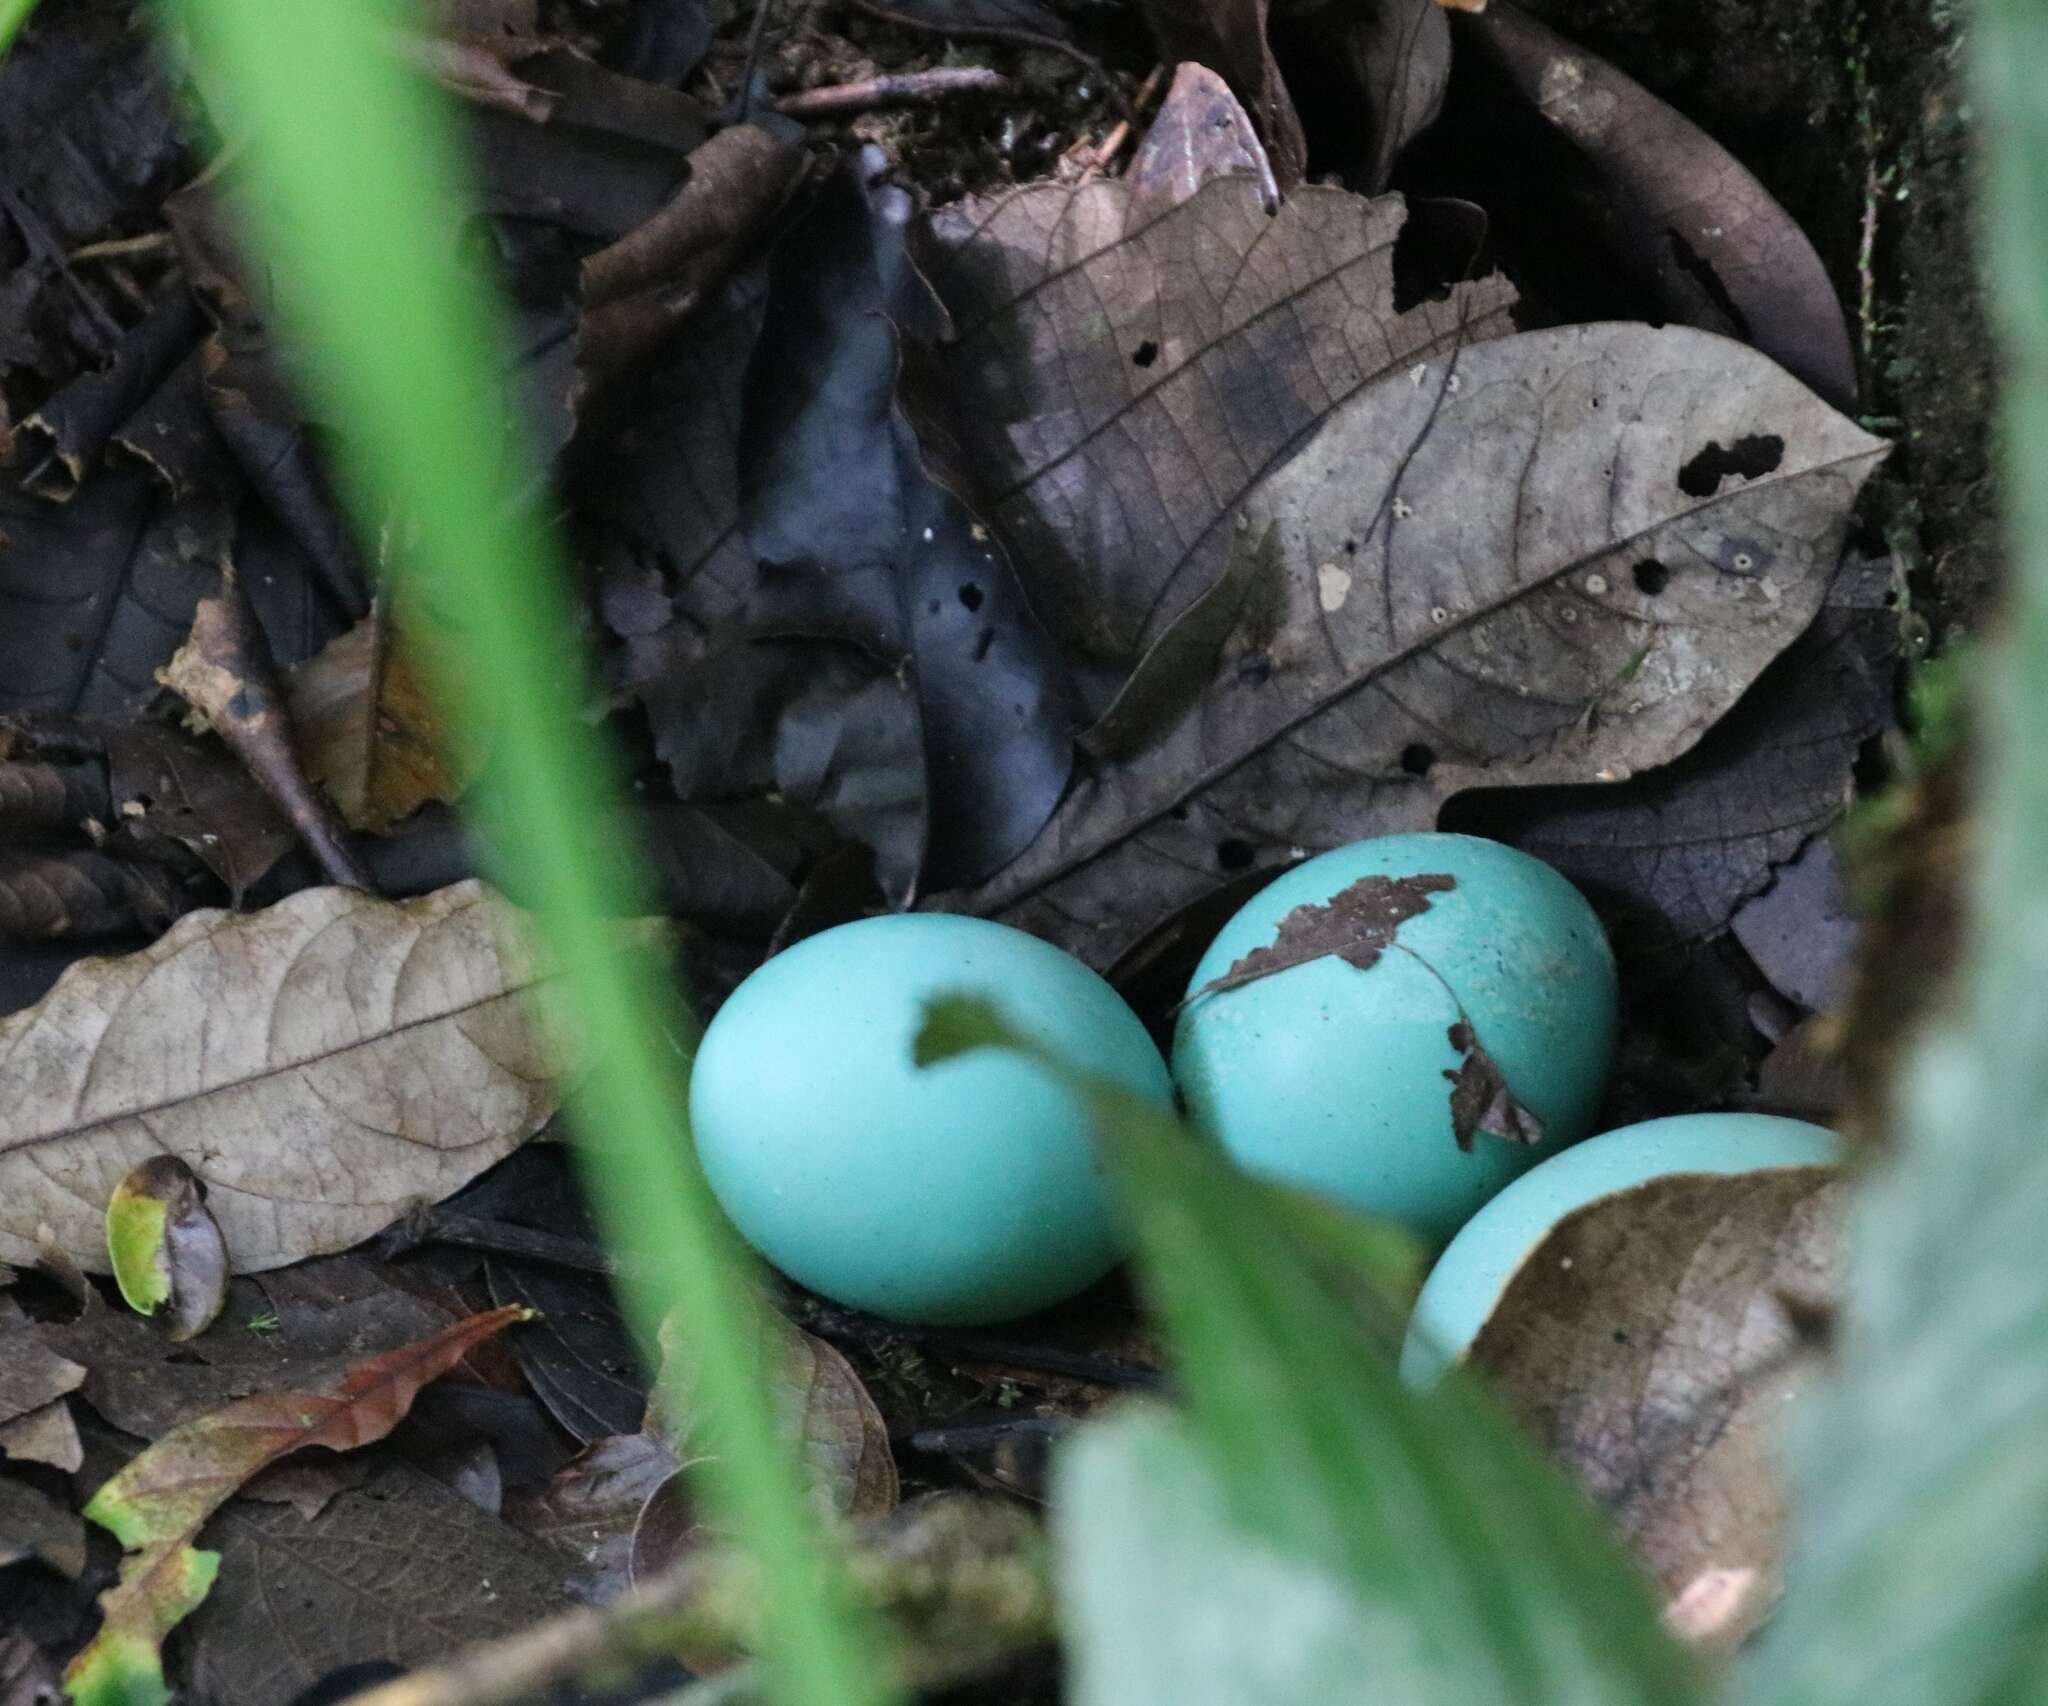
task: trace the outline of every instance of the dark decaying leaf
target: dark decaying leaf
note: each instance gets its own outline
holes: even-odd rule
[[[493,1302],[530,1307],[538,1319],[509,1346],[533,1392],[569,1435],[586,1444],[609,1436],[637,1431],[644,1417],[651,1382],[609,1285],[603,1280],[534,1261],[492,1257],[484,1268]]]
[[[158,932],[199,901],[168,870],[83,849],[0,848],[0,938],[27,941],[103,937],[137,930]]]
[[[1790,1404],[1813,1370],[1799,1324],[1834,1295],[1842,1188],[1830,1169],[1788,1168],[1732,1176],[1675,1175],[1599,1200],[1561,1221],[1509,1281],[1469,1354],[1609,1515],[1657,1582],[1680,1634],[1721,1651],[1730,1650],[1765,1616],[1777,1591],[1787,1511],[1780,1438]]]
[[[1840,813],[1850,796],[1857,753],[1890,719],[1899,622],[1888,602],[1890,566],[1852,555],[1841,564],[1816,621],[1691,752],[1663,767],[1619,785],[1472,794],[1451,803],[1443,826],[1511,842],[1560,869],[1595,901],[1614,941],[1626,977],[1651,982],[1678,972],[1701,946],[1725,930],[1737,908]]]
[[[1389,255],[1404,218],[1401,202],[1309,187],[1269,219],[1251,178],[1175,179],[1171,203],[1151,184],[1141,193],[1115,182],[1039,186],[942,210],[933,225],[946,258],[934,279],[959,331],[947,358],[972,459],[982,473],[994,520],[1032,571],[1034,591],[1069,654],[1081,660],[1092,711],[1105,707],[1153,638],[1226,567],[1231,526],[1258,482],[1302,446],[1333,407],[1387,375],[1507,329],[1511,291],[1497,278],[1459,289],[1449,300],[1396,312]]]
[[[1297,906],[1281,917],[1273,943],[1249,951],[1190,997],[1191,1001],[1240,987],[1317,959],[1334,956],[1360,971],[1369,970],[1394,942],[1399,925],[1431,908],[1432,897],[1456,889],[1456,879],[1447,874],[1428,873],[1398,878],[1375,874],[1361,877],[1326,901]]]
[[[184,166],[184,146],[174,102],[162,83],[155,41],[126,7],[80,3],[35,19],[0,65],[0,155],[7,163],[0,207],[0,380],[31,376],[39,390],[68,379],[82,357],[92,364],[112,356],[121,336],[120,298],[103,280],[70,265],[66,254],[81,242],[136,225]]]
[[[89,761],[61,762],[24,758],[0,760],[0,840],[17,841],[43,836],[81,833],[88,820],[108,827],[112,814],[106,766]]]
[[[42,1463],[68,1473],[77,1472],[83,1461],[82,1442],[68,1401],[59,1398],[0,1426],[0,1454],[19,1463]]]
[[[1449,1028],[1449,1042],[1462,1056],[1459,1067],[1443,1074],[1450,1083],[1450,1104],[1454,1137],[1460,1149],[1469,1152],[1480,1134],[1508,1141],[1533,1145],[1542,1143],[1547,1132],[1542,1118],[1515,1097],[1500,1066],[1487,1051],[1468,1020],[1461,1019]]]
[[[183,847],[211,869],[227,889],[231,904],[237,904],[296,843],[294,830],[247,770],[216,742],[194,740],[158,723],[132,722],[106,730],[107,773],[113,808],[124,838],[147,849],[152,838],[165,838]]]
[[[1144,0],[1142,10],[1162,57],[1170,64],[1189,61],[1211,68],[1226,80],[1257,126],[1280,190],[1288,192],[1301,182],[1307,165],[1307,147],[1300,121],[1268,39],[1268,0]]]
[[[1742,339],[1768,354],[1837,408],[1854,409],[1857,392],[1855,361],[1839,298],[1808,238],[1752,175],[1707,135],[1620,72],[1505,2],[1458,20],[1461,41],[1494,59],[1521,93],[1587,157],[1600,182],[1612,253],[1622,265],[1643,274],[1674,321]]]
[[[1353,164],[1347,181],[1370,194],[1386,189],[1401,151],[1436,119],[1442,107],[1451,69],[1451,34],[1445,8],[1435,0],[1364,0],[1361,5],[1338,1],[1288,13],[1274,24],[1280,60],[1307,110],[1325,87],[1331,111],[1347,122],[1343,143]]]
[[[1041,932],[1098,964],[1224,874],[1429,820],[1437,799],[1466,786],[1617,778],[1683,753],[1811,619],[1832,574],[1856,489],[1885,449],[1754,352],[1680,328],[1580,327],[1471,344],[1471,321],[1498,330],[1498,282],[1396,312],[1388,256],[1402,207],[1309,188],[1267,221],[1247,180],[1212,181],[1179,209],[1130,235],[1119,185],[1042,188],[948,214],[942,224],[955,260],[942,282],[962,330],[955,366],[1001,525],[1033,564],[1074,653],[1125,666],[1223,567],[1230,514],[1278,524],[1285,564],[1275,606],[1248,614],[1204,696],[1168,738],[1129,763],[1081,777],[1031,849],[961,904]]]
[[[622,26],[607,43],[602,56],[605,62],[625,75],[670,87],[680,86],[701,61],[714,36],[716,23],[709,0],[633,0]]]
[[[0,1424],[6,1424],[50,1404],[79,1387],[86,1378],[86,1368],[44,1343],[25,1314],[0,1312]]]
[[[1810,1011],[1827,1009],[1846,996],[1859,934],[1857,915],[1832,840],[1816,835],[1796,858],[1777,868],[1771,887],[1744,903],[1730,920],[1736,937],[1771,984],[1791,1002]]]
[[[880,157],[870,152],[835,175],[773,255],[761,340],[747,380],[740,446],[742,515],[751,554],[760,566],[747,614],[757,632],[825,638],[861,647],[891,672],[907,668],[920,710],[929,812],[926,870],[937,885],[980,880],[1012,858],[1041,827],[1068,779],[1074,730],[1062,662],[996,537],[975,515],[952,425],[941,413],[929,346],[946,332],[946,316],[905,246],[914,204],[905,192],[872,182]]]
[[[739,485],[736,454],[745,372],[758,330],[766,274],[756,266],[743,273],[665,349],[641,393],[629,429],[577,472],[577,489],[599,531],[602,612],[627,644],[616,666],[620,686],[641,702],[676,791],[684,800],[712,802],[771,791],[877,850],[879,880],[899,902],[913,890],[925,850],[925,761],[917,708],[906,682],[853,647],[814,642],[747,639],[739,622],[756,572],[738,528]]]
[[[1209,178],[1244,172],[1258,177],[1268,209],[1277,206],[1279,193],[1273,170],[1252,121],[1222,78],[1205,66],[1193,62],[1181,64],[1124,177],[1137,206],[1164,212],[1193,194]]]
[[[24,1560],[36,1560],[72,1579],[83,1573],[87,1560],[84,1521],[73,1509],[25,1482],[0,1475],[0,1570]]]
[[[560,1557],[404,1463],[386,1463],[359,1489],[342,1492],[311,1522],[287,1507],[235,1502],[219,1514],[206,1535],[222,1556],[217,1588],[188,1625],[193,1693],[222,1706],[277,1706],[338,1666],[380,1660],[417,1667],[445,1660],[455,1648],[523,1632],[565,1605]]]
[[[74,494],[113,437],[197,344],[203,325],[199,309],[179,279],[122,340],[106,363],[80,373],[23,422],[24,433],[48,446],[50,463],[23,483],[40,495],[66,499]]]
[[[690,177],[671,199],[642,224],[580,263],[582,313],[577,326],[577,364],[587,388],[599,389],[634,372],[711,294],[793,191],[802,173],[805,154],[795,138],[756,124],[731,124],[689,155]]]
[[[228,1258],[220,1228],[205,1208],[203,1187],[184,1161],[166,1154],[141,1163],[117,1185],[106,1208],[110,1265],[125,1302],[140,1315],[162,1314],[168,1340],[179,1344],[200,1334],[219,1316],[226,1298]]]
[[[144,706],[158,691],[155,674],[189,630],[198,601],[218,589],[220,529],[209,516],[195,538],[191,515],[172,512],[147,469],[134,464],[106,468],[64,506],[14,491],[0,480],[0,711],[118,716]]]

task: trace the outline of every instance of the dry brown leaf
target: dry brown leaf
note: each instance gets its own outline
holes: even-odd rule
[[[1561,1221],[1521,1266],[1474,1341],[1470,1356],[1614,1521],[1661,1588],[1676,1631],[1717,1650],[1731,1650],[1765,1615],[1778,1590],[1788,1490],[1780,1456],[1782,1424],[1816,1364],[1799,1326],[1834,1294],[1843,1186],[1832,1169],[1789,1167],[1733,1176],[1676,1175],[1603,1198]]]
[[[341,1667],[377,1660],[421,1668],[446,1659],[456,1649],[513,1635],[566,1608],[560,1558],[403,1462],[386,1461],[360,1489],[344,1491],[315,1519],[238,1500],[219,1513],[206,1535],[222,1557],[220,1586],[188,1623],[191,1698],[217,1706],[275,1706],[291,1701]]]
[[[35,1262],[39,1227],[49,1226],[56,1246],[88,1270],[108,1268],[102,1205],[131,1167],[160,1152],[179,1156],[204,1183],[236,1272],[254,1272],[360,1242],[420,1199],[439,1200],[512,1150],[555,1110],[551,1057],[524,999],[537,977],[518,917],[479,883],[466,882],[399,905],[347,889],[310,889],[256,914],[193,913],[137,954],[76,964],[38,1004],[0,1021],[0,1259]]]
[[[101,1598],[102,1627],[66,1668],[66,1686],[79,1706],[115,1706],[162,1691],[158,1649],[165,1634],[202,1602],[215,1579],[220,1557],[192,1545],[206,1521],[254,1475],[288,1455],[314,1447],[342,1453],[385,1438],[404,1416],[423,1387],[455,1366],[475,1347],[531,1313],[512,1306],[464,1318],[431,1337],[359,1362],[319,1388],[262,1393],[186,1423],[142,1451],[98,1488],[85,1514],[118,1537],[127,1551],[119,1579]]]
[[[199,600],[189,637],[158,674],[158,679],[206,719],[294,828],[330,882],[365,889],[371,886],[328,799],[311,787],[292,747],[291,732],[268,643],[230,569],[219,596]]]
[[[7,1424],[51,1404],[81,1385],[86,1377],[86,1368],[42,1344],[34,1324],[9,1303],[0,1314],[0,1424]]]
[[[428,802],[451,803],[459,797],[476,769],[444,752],[431,706],[399,628],[384,604],[290,673],[285,697],[294,747],[308,779],[324,787],[347,823],[355,829],[381,834]]]
[[[1549,123],[1582,151],[1599,179],[1605,220],[1613,227],[1617,259],[1647,276],[1672,321],[1750,341],[1838,408],[1852,409],[1858,396],[1856,363],[1840,297],[1810,239],[1754,176],[1717,142],[1621,72],[1512,5],[1502,5],[1462,26],[1464,44],[1492,58]]]
[[[849,1362],[838,1349],[776,1315],[767,1323],[777,1355],[776,1395],[785,1426],[795,1436],[810,1472],[813,1494],[835,1516],[856,1520],[884,1515],[896,1507],[901,1490],[884,1418]],[[669,1565],[706,1536],[691,1491],[688,1466],[703,1459],[714,1447],[690,1398],[689,1374],[672,1317],[663,1327],[664,1374],[658,1390],[669,1393],[676,1410],[661,1428],[685,1466],[647,1501],[634,1537],[631,1567],[637,1580]]]
[[[87,1565],[86,1536],[83,1520],[77,1513],[26,1482],[0,1476],[0,1570],[22,1560],[37,1559],[69,1578],[76,1579]]]
[[[1161,633],[1224,572],[1236,515],[1277,528],[1283,564],[1271,599],[1254,602],[1179,725],[1140,755],[1080,777],[1038,841],[998,877],[951,902],[1028,927],[1099,965],[1226,876],[1376,833],[1431,824],[1439,801],[1462,788],[1615,780],[1683,753],[1811,619],[1826,594],[1857,488],[1886,449],[1750,349],[1683,329],[1601,324],[1504,338],[1506,289],[1496,279],[1397,311],[1391,257],[1403,204],[1307,188],[1268,220],[1250,179],[1221,178],[1163,216],[1140,219],[1122,185],[1045,186],[946,212],[937,233],[951,255],[938,281],[960,329],[954,370],[996,523],[1038,574],[1048,610],[1098,699],[1109,696]]]
[[[68,1473],[77,1471],[83,1463],[83,1445],[67,1400],[60,1398],[0,1425],[0,1458],[45,1464]]]

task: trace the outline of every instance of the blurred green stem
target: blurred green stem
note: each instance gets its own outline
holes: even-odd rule
[[[894,1697],[837,1550],[813,1507],[761,1367],[761,1310],[746,1261],[731,1240],[692,1160],[684,1100],[693,1028],[660,962],[618,948],[615,921],[641,901],[621,872],[635,843],[612,760],[584,722],[586,678],[556,542],[550,530],[506,507],[526,447],[505,419],[504,338],[496,303],[454,261],[469,212],[450,186],[463,180],[457,135],[439,96],[388,52],[391,31],[424,24],[395,0],[170,0],[208,91],[223,91],[234,110],[215,116],[238,141],[238,204],[278,294],[274,319],[300,353],[318,415],[337,429],[337,469],[364,537],[391,522],[430,619],[417,627],[449,716],[486,738],[493,753],[495,854],[531,901],[555,964],[560,1012],[599,1067],[585,1075],[573,1124],[587,1179],[606,1237],[627,1260],[627,1304],[645,1344],[668,1309],[680,1306],[697,1384],[692,1400],[717,1430],[707,1492],[757,1560],[763,1598],[764,1664],[774,1695],[794,1706],[875,1706]]]
[[[14,39],[35,9],[38,0],[0,0],[0,55],[4,55],[11,46]]]

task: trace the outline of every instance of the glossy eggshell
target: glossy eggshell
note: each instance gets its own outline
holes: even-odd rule
[[[1123,1257],[1125,1244],[1081,1099],[1043,1066],[1011,1051],[980,1050],[920,1069],[911,1049],[929,999],[966,992],[991,999],[1014,1026],[1075,1066],[1170,1106],[1170,1082],[1157,1050],[1133,1012],[1100,977],[1066,954],[1024,933],[986,921],[944,915],[900,915],[863,920],[812,936],[765,963],[734,992],[706,1031],[693,1067],[689,1099],[697,1151],[710,1186],[740,1234],[791,1278],[838,1302],[916,1323],[965,1324],[1003,1320],[1060,1302],[1099,1278]]]
[[[1442,1242],[1507,1181],[1592,1129],[1611,1064],[1617,1029],[1616,974],[1611,950],[1593,910],[1573,886],[1550,867],[1501,843],[1433,832],[1360,842],[1312,859],[1262,890],[1226,925],[1195,971],[1174,1043],[1173,1072],[1190,1111],[1247,1170],[1313,1190]],[[1398,927],[1393,948],[1363,971],[1334,956],[1312,960],[1232,990],[1195,996],[1249,951],[1274,943],[1282,918],[1296,907],[1327,901],[1366,875],[1406,876],[1447,873],[1458,885]],[[1467,1152],[1454,1141],[1447,1076],[1461,1062],[1449,1036],[1461,1006],[1518,1098],[1545,1121],[1547,1141],[1534,1147],[1480,1134]]]
[[[1468,1222],[1433,1267],[1421,1291],[1404,1342],[1400,1373],[1411,1385],[1426,1386],[1466,1353],[1517,1271],[1561,1219],[1602,1197],[1675,1174],[1740,1174],[1764,1169],[1834,1164],[1839,1158],[1839,1139],[1824,1127],[1784,1117],[1742,1113],[1671,1116],[1606,1132],[1556,1156],[1507,1187]]]

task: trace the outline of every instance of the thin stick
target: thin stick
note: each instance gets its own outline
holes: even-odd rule
[[[68,259],[73,264],[88,261],[112,261],[153,256],[170,250],[175,242],[169,230],[157,230],[126,238],[111,239],[86,244],[69,252]]]
[[[1127,144],[1133,133],[1132,118],[1126,117],[1119,120],[1097,148],[1083,162],[1083,170],[1089,172],[1105,172]],[[1156,66],[1138,90],[1131,104],[1133,114],[1142,114],[1157,94],[1168,69],[1163,63]]]
[[[1011,80],[993,68],[961,67],[882,75],[844,84],[815,88],[778,98],[776,107],[785,117],[816,118],[887,107],[928,103],[962,93],[987,93],[1008,90]]]
[[[906,1511],[880,1525],[853,1558],[854,1575],[871,1602],[896,1615],[898,1663],[913,1687],[943,1687],[980,1673],[1052,1637],[1054,1615],[1045,1553],[1033,1520],[1006,1502],[954,1495],[946,1504],[926,1506],[918,1522]],[[545,1696],[561,1684],[644,1665],[679,1651],[732,1651],[752,1644],[758,1621],[758,1577],[741,1557],[723,1549],[693,1556],[602,1608],[575,1608],[503,1639],[470,1646],[456,1655],[351,1697],[348,1706],[507,1706]],[[693,1703],[735,1696],[686,1690],[671,1699]],[[734,1686],[750,1697],[752,1678]]]

